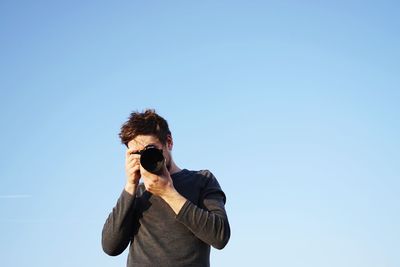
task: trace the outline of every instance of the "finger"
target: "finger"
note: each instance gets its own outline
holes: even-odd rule
[[[138,150],[133,148],[128,148],[125,153],[127,159],[130,155],[140,155],[136,153],[139,151]]]
[[[130,155],[126,158],[126,162],[127,164],[131,162],[140,162],[140,155],[132,154]]]
[[[140,164],[135,163],[131,163],[127,165],[126,168],[127,170],[134,169],[137,171],[140,170]]]
[[[142,175],[146,180],[154,183],[157,182],[158,178],[158,176],[150,172],[149,172],[140,165],[140,172]]]
[[[140,156],[140,154],[135,152],[137,150],[127,150],[126,155],[125,153],[126,157],[127,158],[131,156]]]
[[[140,162],[140,157],[129,156],[131,157],[127,158],[126,162],[128,163],[133,162]]]
[[[147,177],[149,173],[147,170],[145,170],[140,164],[140,171],[142,175],[142,176],[146,176]]]
[[[131,169],[127,171],[127,173],[129,176],[133,176],[137,174],[139,171],[137,170]]]
[[[138,164],[134,165],[134,164],[130,165],[127,165],[126,170],[128,172],[140,172],[140,165]]]

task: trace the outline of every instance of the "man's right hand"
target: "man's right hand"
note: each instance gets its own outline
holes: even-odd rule
[[[136,192],[137,187],[141,176],[140,171],[140,155],[138,154],[132,154],[136,151],[133,149],[127,149],[126,154],[125,166],[127,181],[126,180],[125,190],[133,196]]]

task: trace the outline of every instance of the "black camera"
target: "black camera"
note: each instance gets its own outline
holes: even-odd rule
[[[165,159],[163,155],[163,151],[162,149],[158,149],[156,146],[152,145],[148,145],[142,150],[132,153],[135,154],[139,154],[141,155],[140,159],[140,163],[143,168],[152,173],[157,174],[161,174],[163,169]]]

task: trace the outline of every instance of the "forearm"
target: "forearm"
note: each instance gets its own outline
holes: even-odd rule
[[[104,225],[102,233],[102,246],[104,251],[108,254],[113,256],[118,255],[123,252],[130,242],[131,234],[129,234],[133,232],[134,224],[133,208],[135,200],[135,197],[128,192],[124,190],[121,195],[112,211],[108,217]]]
[[[138,184],[134,183],[126,183],[126,186],[125,184],[124,190],[132,196],[134,196],[136,193],[137,187],[138,189]]]
[[[171,208],[174,212],[176,214],[178,214],[183,206],[187,200],[187,199],[180,194],[173,188],[167,190],[161,197]]]
[[[227,216],[224,208],[222,203],[214,200],[210,200],[212,208],[208,210],[200,208],[189,201],[186,201],[180,211],[177,215],[177,220],[185,225],[200,239],[206,243],[218,249],[222,249],[227,243],[230,237],[230,228]]]

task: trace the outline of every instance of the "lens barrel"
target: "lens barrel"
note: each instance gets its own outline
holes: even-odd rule
[[[165,159],[163,155],[162,150],[152,146],[148,146],[142,151],[141,152],[140,163],[144,169],[145,169],[150,172],[155,174],[159,174],[162,172]]]

